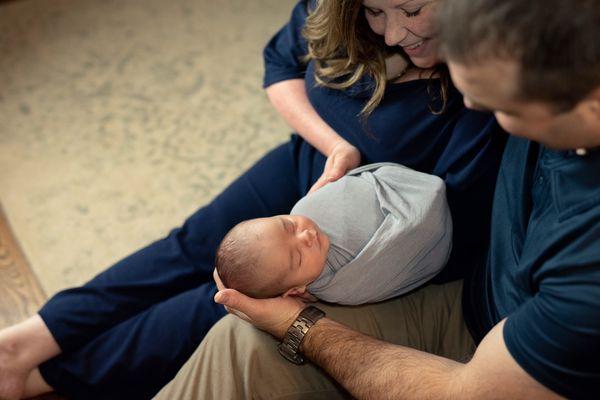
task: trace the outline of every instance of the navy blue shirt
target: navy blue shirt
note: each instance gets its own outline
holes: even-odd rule
[[[542,384],[560,394],[572,398],[600,398],[600,150],[580,158],[571,152],[554,151],[524,139],[512,137],[508,141],[498,179],[494,202],[490,253],[486,268],[478,269],[465,286],[464,308],[466,321],[478,342],[495,324],[508,317],[503,334],[508,350],[521,367]]]
[[[387,161],[400,163],[417,170],[439,176],[446,181],[448,200],[454,223],[453,250],[446,268],[435,280],[440,282],[464,276],[465,272],[475,265],[483,265],[487,252],[492,195],[505,137],[492,115],[465,109],[460,93],[453,87],[448,87],[448,99],[445,111],[440,116],[430,112],[440,108],[440,81],[426,79],[388,85],[383,100],[368,119],[368,131],[358,115],[372,94],[373,80],[366,77],[348,90],[336,90],[316,85],[314,74],[314,62],[306,64],[300,60],[307,54],[307,44],[301,33],[308,13],[309,1],[300,1],[293,10],[290,21],[273,37],[264,50],[265,68],[264,87],[287,79],[304,79],[309,100],[318,113],[335,131],[360,150],[363,164]],[[325,157],[297,136],[300,174],[305,174],[301,184],[302,193],[321,175]]]

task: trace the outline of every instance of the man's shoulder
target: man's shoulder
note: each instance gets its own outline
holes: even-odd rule
[[[595,220],[590,222],[600,223],[600,149],[592,151],[585,155],[581,156],[572,151],[554,151],[542,147],[539,163],[542,176],[546,176],[551,182],[549,194],[557,211],[559,223],[577,217],[583,217]]]

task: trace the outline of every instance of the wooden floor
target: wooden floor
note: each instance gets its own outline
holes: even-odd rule
[[[0,329],[20,321],[34,314],[43,303],[46,297],[37,279],[30,268],[26,259],[17,241],[14,236],[0,204]],[[37,400],[63,400],[63,397],[53,394],[48,394],[34,398]]]
[[[0,204],[0,329],[20,321],[34,314],[45,300],[46,296],[31,269],[19,245],[14,236]]]

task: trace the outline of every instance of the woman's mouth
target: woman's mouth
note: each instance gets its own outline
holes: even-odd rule
[[[413,50],[419,48],[424,42],[424,40],[422,40],[414,44],[408,46],[404,46],[402,47],[406,50]]]
[[[428,45],[430,41],[429,39],[424,39],[412,44],[411,44],[407,46],[402,46],[402,47],[406,54],[410,57],[417,57],[422,56],[426,54],[428,50]]]

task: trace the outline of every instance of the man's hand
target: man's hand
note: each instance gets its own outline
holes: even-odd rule
[[[306,291],[300,295],[292,296],[302,300],[302,301],[306,303],[313,303],[318,301],[318,299],[307,291]]]
[[[337,180],[344,176],[349,171],[359,166],[361,161],[361,156],[359,150],[346,141],[341,139],[332,149],[330,154],[327,159],[323,173],[321,176],[310,189],[309,193],[313,192],[329,183]]]
[[[213,276],[219,290],[214,297],[215,302],[224,305],[229,312],[249,322],[258,328],[267,332],[280,339],[284,336],[288,329],[300,313],[306,306],[303,301],[292,296],[271,298],[267,299],[255,299],[247,296],[233,289],[224,288],[224,287],[215,269]]]

